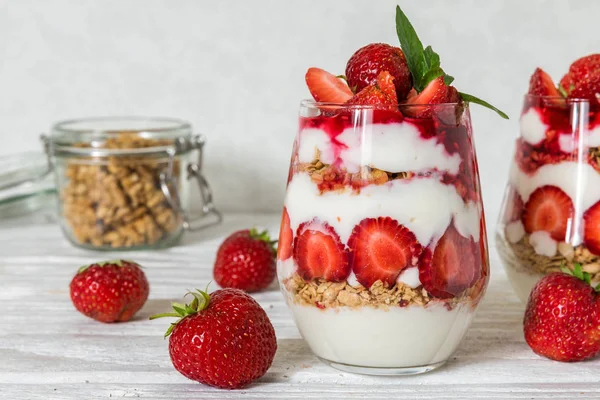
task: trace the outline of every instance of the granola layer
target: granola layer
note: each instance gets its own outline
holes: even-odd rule
[[[534,273],[547,274],[560,271],[563,266],[573,271],[575,264],[580,264],[584,271],[588,272],[591,276],[592,281],[600,281],[600,257],[592,254],[586,246],[582,244],[577,246],[564,242],[557,243],[557,253],[551,257],[539,254],[535,250],[530,241],[530,235],[526,234],[521,240],[515,243],[508,243],[514,255],[524,269]]]
[[[413,288],[400,282],[391,287],[386,287],[382,281],[378,280],[369,289],[359,284],[353,286],[345,282],[331,282],[324,279],[317,279],[308,282],[296,273],[283,281],[285,287],[293,302],[303,305],[314,306],[322,309],[329,308],[345,307],[356,308],[368,306],[368,307],[388,309],[392,307],[406,307],[411,305],[426,306],[433,301],[442,302],[450,308],[461,302],[476,302],[481,297],[482,285],[476,285],[468,289],[460,296],[443,300],[430,297],[427,291],[421,286]]]

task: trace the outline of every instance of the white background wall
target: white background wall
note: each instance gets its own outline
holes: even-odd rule
[[[122,114],[174,116],[187,119],[208,136],[206,170],[221,208],[232,210],[280,210],[295,127],[299,100],[308,96],[303,77],[307,67],[318,66],[342,74],[348,57],[358,48],[370,42],[395,43],[394,0],[261,0],[245,1],[223,0],[0,0],[0,155],[39,148],[38,135],[57,120],[84,116]],[[558,80],[576,57],[600,51],[598,31],[599,0],[407,0],[399,1],[424,41],[441,54],[443,68],[456,78],[455,86],[492,102],[513,117],[508,122],[477,106],[472,109],[488,222],[496,218],[512,152],[512,142],[517,134],[521,97],[536,66],[541,66]]]

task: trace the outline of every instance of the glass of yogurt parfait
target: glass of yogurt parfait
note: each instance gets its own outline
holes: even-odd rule
[[[578,265],[591,276],[591,284],[600,284],[600,99],[596,93],[600,91],[600,54],[584,57],[574,62],[557,88],[548,74],[538,68],[531,78],[529,92],[525,97],[520,123],[520,134],[511,164],[508,182],[496,234],[496,244],[513,288],[520,299],[525,303],[535,283],[546,274],[566,268],[572,271]]]
[[[301,102],[298,132],[294,142],[280,233],[277,261],[279,283],[299,330],[313,352],[324,362],[343,370],[360,373],[402,375],[426,372],[442,365],[457,348],[471,322],[488,282],[488,258],[484,215],[468,103],[478,103],[504,114],[482,100],[458,91],[452,84],[453,78],[441,69],[439,57],[430,46],[424,48],[402,10],[396,7],[397,32],[402,49],[381,43],[369,44],[356,51],[347,62],[344,80],[319,68],[308,68],[305,78],[313,99]]]
[[[293,152],[281,231],[278,259],[278,277],[298,328],[314,353],[328,364],[349,371],[379,374],[408,374],[428,371],[442,365],[456,349],[469,325],[487,284],[488,270],[485,225],[468,107],[466,103],[399,106],[392,108],[339,105],[303,101],[300,108],[300,125]]]

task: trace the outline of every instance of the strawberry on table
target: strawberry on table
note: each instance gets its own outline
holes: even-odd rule
[[[574,209],[570,197],[563,191],[556,186],[546,185],[535,190],[531,195],[525,206],[523,214],[523,222],[526,233],[532,233],[538,231],[548,232],[554,240],[561,241],[565,241],[569,221],[573,216]]]
[[[241,388],[262,377],[271,365],[277,349],[277,343],[274,329],[266,313],[256,301],[243,291],[236,289],[222,289],[209,294],[200,290],[188,293],[193,299],[190,304],[181,304],[173,303],[174,312],[155,315],[150,318],[172,317],[180,318],[168,328],[165,337],[169,337],[169,352],[171,360],[176,370],[189,379],[211,386],[227,389],[236,389]]]
[[[70,297],[76,309],[83,314],[98,321],[107,323],[114,322],[122,322],[130,320],[134,315],[145,303],[149,294],[149,284],[144,273],[138,264],[132,261],[124,260],[115,260],[111,261],[100,262],[81,267],[70,283]]]
[[[350,275],[350,268],[348,262],[348,256],[344,246],[341,242],[339,237],[332,227],[328,224],[315,219],[299,226],[295,240],[294,238],[293,255],[294,259],[298,267],[298,274],[306,280],[321,278],[334,282],[343,281]]]
[[[470,238],[463,237],[456,229],[452,223],[437,243],[432,254],[430,249],[425,249],[419,263],[419,277],[423,286],[431,296],[442,298],[450,298],[458,295],[475,284],[482,277],[482,264],[481,247]]]
[[[290,258],[292,254],[292,248],[293,234],[292,230],[290,226],[290,222],[289,215],[286,208],[284,206],[280,230],[280,234],[278,243],[277,254],[277,259],[282,260],[286,260]]]
[[[559,361],[579,361],[594,357],[600,353],[600,302],[598,293],[590,284],[590,275],[582,271],[581,265],[576,265],[573,273],[567,271],[563,273],[557,272],[543,277],[536,285],[530,295],[524,318],[524,332],[525,340],[534,352],[542,356]]]
[[[412,87],[412,79],[405,56],[400,48],[381,43],[374,43],[365,46],[356,51],[349,60],[346,67],[346,77],[351,88],[354,88],[357,93],[370,86],[377,80],[381,72],[386,71],[390,74],[394,81],[395,91],[397,95],[396,103],[400,100],[404,100]]]
[[[551,77],[544,71],[540,68],[537,68],[534,72],[530,79],[529,91],[527,93],[540,96],[560,96],[559,92],[554,83]]]
[[[235,288],[250,292],[260,291],[268,287],[273,281],[276,274],[274,241],[271,241],[267,231],[259,232],[255,229],[238,231],[228,236],[218,249],[213,272],[215,281],[223,288]]]
[[[320,102],[339,103],[343,103],[347,101],[354,95],[346,83],[341,79],[322,69],[313,67],[308,69],[305,78],[308,87],[311,94],[316,101]]]
[[[363,219],[354,229],[348,243],[351,254],[350,261],[353,270],[359,283],[368,289],[379,279],[387,288],[393,286],[402,270],[410,266],[415,265],[422,251],[421,246],[412,232],[392,218],[388,217]]]

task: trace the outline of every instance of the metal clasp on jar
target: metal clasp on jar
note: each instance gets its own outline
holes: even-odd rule
[[[206,141],[203,135],[194,135],[190,141],[183,138],[178,138],[175,142],[173,147],[167,150],[169,156],[167,169],[160,174],[160,183],[162,191],[173,210],[183,215],[183,228],[190,231],[196,231],[222,222],[222,216],[214,204],[213,199],[212,191],[208,182],[202,173],[203,148]],[[178,153],[197,149],[198,153],[198,159],[196,163],[189,163],[186,168],[188,180],[195,178],[199,189],[202,201],[202,205],[201,214],[190,218],[188,211],[183,209],[177,187],[174,172],[175,158]],[[197,224],[202,220],[202,224]]]

